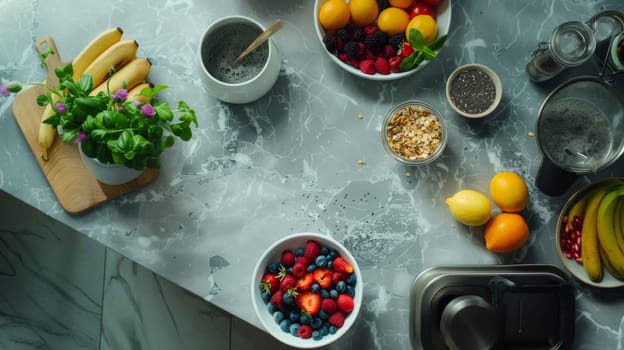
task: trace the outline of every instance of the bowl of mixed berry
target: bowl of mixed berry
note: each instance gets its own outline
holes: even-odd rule
[[[315,233],[298,233],[283,238],[271,245],[263,254],[256,265],[254,270],[251,295],[256,314],[267,331],[278,340],[290,346],[301,348],[314,348],[327,345],[337,340],[348,331],[355,321],[361,306],[363,292],[361,274],[354,258],[344,246],[327,236]]]
[[[451,18],[451,0],[315,0],[314,22],[317,35],[324,50],[335,63],[352,74],[372,80],[393,80],[413,74],[422,69],[437,56],[444,44],[449,30]]]

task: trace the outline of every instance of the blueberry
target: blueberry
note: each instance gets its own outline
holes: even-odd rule
[[[273,262],[268,265],[267,270],[268,273],[274,274],[279,272],[280,264],[279,262]]]
[[[275,311],[275,306],[271,303],[267,303],[266,305],[267,311],[271,314],[273,314],[276,310]]]
[[[352,285],[352,286],[356,284],[356,275],[353,273],[347,277],[346,282],[348,285]]]
[[[346,293],[352,297],[356,296],[355,295],[355,288],[352,286],[347,286],[346,291]]]
[[[304,248],[297,248],[294,253],[296,257],[299,257],[304,256]]]
[[[333,267],[333,262],[332,260],[328,260],[327,264],[327,268],[332,269]]]
[[[298,336],[297,332],[300,326],[300,324],[296,323],[292,323],[289,328],[290,334],[294,336]]]
[[[324,336],[328,335],[329,331],[329,327],[325,325],[323,325],[319,330],[319,331],[322,337],[323,336]]]
[[[346,289],[346,283],[343,281],[339,281],[336,285],[336,291],[339,293],[343,293]]]
[[[271,296],[270,292],[264,291],[262,291],[261,294],[262,299],[264,302],[268,302],[270,300]]]
[[[283,293],[282,298],[283,302],[287,304],[288,304],[292,303],[293,299],[292,295],[289,293]]]
[[[289,319],[293,322],[296,322],[300,320],[300,316],[301,316],[300,312],[296,311],[297,310],[292,310],[289,315]]]
[[[310,288],[311,291],[315,293],[319,292],[320,290],[320,285],[317,283],[313,283]]]
[[[292,275],[293,269],[292,267],[288,267],[286,271],[287,271],[287,273]]]
[[[326,319],[330,316],[327,313],[322,310],[321,309],[318,313],[319,318],[322,319]]]
[[[321,328],[323,324],[323,320],[320,318],[314,318],[311,323],[311,327],[314,329],[319,329]]]
[[[320,292],[321,298],[324,299],[329,298],[330,294],[328,293],[330,292],[325,289],[322,289]]]
[[[312,264],[308,265],[307,269],[306,269],[308,273],[311,273],[315,271],[316,269],[316,265]]]
[[[275,311],[273,314],[273,319],[274,319],[277,324],[278,322],[278,324],[284,320],[284,314],[280,311]]]
[[[329,248],[325,246],[324,245],[321,249],[321,251],[320,251],[322,255],[327,255],[329,252]]]
[[[335,299],[337,299],[339,292],[338,294],[337,290],[333,289],[329,291],[330,298]]]
[[[328,330],[329,332],[329,334],[335,334],[337,330],[338,329],[334,326],[330,326]]]
[[[311,320],[309,316],[305,314],[301,314],[299,321],[302,325],[310,324],[311,322]]]
[[[337,258],[338,254],[336,250],[332,249],[331,249],[329,253],[329,255],[332,261],[336,256]]]
[[[280,329],[284,332],[289,333],[289,328],[291,323],[289,320],[285,319],[279,323]]]
[[[320,255],[315,259],[315,263],[318,267],[322,268],[326,266],[327,266],[327,259],[324,255]]]
[[[315,330],[315,331],[312,332],[312,336],[313,340],[321,340],[322,336],[323,337],[320,333],[320,332]]]

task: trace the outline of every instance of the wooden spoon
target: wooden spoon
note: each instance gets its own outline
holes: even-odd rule
[[[276,32],[282,27],[283,23],[280,19],[277,19],[248,46],[234,61],[234,65],[241,59],[251,52],[267,40],[272,35]]]

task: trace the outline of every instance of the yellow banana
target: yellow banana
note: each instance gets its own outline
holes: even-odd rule
[[[56,129],[51,125],[42,122],[52,116],[55,112],[51,104],[47,104],[44,109],[39,127],[38,139],[41,150],[41,156],[44,161],[48,161],[48,150],[51,146],[54,141],[56,134]]]
[[[617,241],[619,246],[620,250],[624,251],[624,198],[620,197],[617,204],[614,215],[614,223],[613,223]]]
[[[581,253],[584,269],[589,278],[593,281],[598,282],[602,280],[603,276],[603,272],[599,249],[598,234],[597,229],[598,209],[601,201],[608,191],[603,185],[590,193],[583,221],[581,237]]]
[[[624,186],[618,186],[607,193],[602,199],[598,208],[597,221],[598,238],[601,246],[604,250],[609,260],[620,275],[624,275],[624,253],[619,247],[614,226],[614,217],[617,200],[620,196],[624,196]]]
[[[624,275],[620,274],[619,272],[610,261],[601,245],[600,248],[600,253],[603,265],[604,265],[606,270],[615,278],[619,280],[624,280]]]
[[[106,80],[111,69],[118,70],[136,57],[136,53],[138,48],[138,43],[133,40],[123,40],[115,43],[98,56],[85,70],[83,74],[90,74],[93,81],[93,86],[97,86]]]
[[[583,217],[584,213],[587,203],[587,196],[584,196],[578,200],[569,210],[567,214],[568,222],[567,220],[567,225],[569,229],[573,229],[573,225],[572,224],[575,217]]]
[[[125,88],[129,90],[136,86],[145,80],[147,77],[151,68],[151,62],[145,58],[136,58],[124,66],[116,72],[108,79],[91,91],[90,96],[94,96],[101,92],[110,92],[111,94],[123,87],[125,81]]]
[[[128,91],[128,101],[137,101],[143,103],[147,103],[148,101],[147,97],[142,95],[139,95],[143,89],[151,87],[151,83],[143,82],[134,87]]]
[[[78,81],[90,64],[105,51],[114,44],[120,41],[123,33],[122,29],[118,27],[108,29],[102,32],[88,43],[72,62],[73,70],[73,80]]]

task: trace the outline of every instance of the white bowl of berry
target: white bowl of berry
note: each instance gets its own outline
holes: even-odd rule
[[[344,246],[327,236],[316,233],[297,233],[278,240],[263,253],[255,267],[252,281],[251,295],[256,314],[267,331],[282,343],[299,348],[315,348],[327,345],[335,341],[347,332],[354,323],[361,307],[363,291],[361,273],[354,258]]]
[[[451,0],[315,0],[314,23],[317,35],[324,50],[334,62],[347,71],[357,76],[373,80],[393,80],[411,75],[422,69],[435,58],[445,42],[451,22]]]

